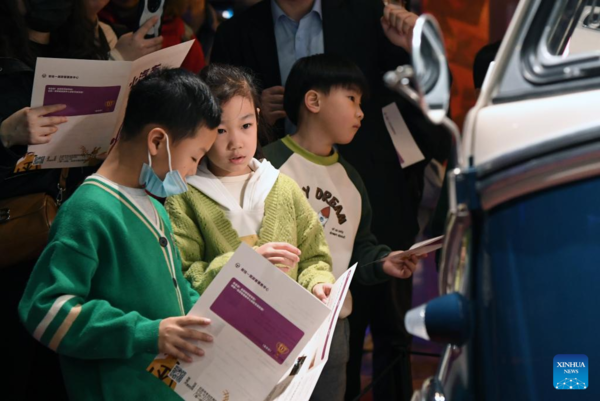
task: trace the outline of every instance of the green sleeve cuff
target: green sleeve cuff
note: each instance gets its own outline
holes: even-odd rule
[[[159,327],[162,320],[148,320],[138,324],[135,331],[135,342],[136,352],[144,353],[159,354]]]
[[[387,281],[391,278],[383,271],[383,262],[379,261],[374,263],[366,265],[361,266],[360,262],[356,268],[355,279],[364,285],[374,285],[382,283]],[[386,247],[387,249],[376,256],[375,260],[380,260],[388,256],[391,251]]]
[[[383,282],[388,281],[390,277],[384,272],[383,267],[383,262],[378,262],[374,264],[373,269],[373,273],[374,277],[377,282]]]

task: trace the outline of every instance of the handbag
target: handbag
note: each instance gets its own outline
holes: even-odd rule
[[[65,168],[61,172],[56,199],[44,192],[37,193],[0,200],[0,269],[28,262],[35,262],[42,252],[47,244],[51,225],[58,211],[66,186],[66,180],[69,170]]]

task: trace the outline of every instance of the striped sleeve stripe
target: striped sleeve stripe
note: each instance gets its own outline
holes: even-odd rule
[[[74,295],[64,295],[57,298],[49,310],[46,315],[39,324],[33,334],[34,338],[41,342],[41,339],[48,327],[59,312],[64,304],[71,299],[75,297]]]
[[[53,337],[49,344],[49,348],[55,351],[57,351],[58,348],[63,339],[80,313],[82,308],[80,304],[73,307],[56,332]]]

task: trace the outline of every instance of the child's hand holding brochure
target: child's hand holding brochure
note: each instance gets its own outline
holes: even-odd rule
[[[214,338],[212,343],[201,343],[206,356],[193,356],[193,361],[189,363],[163,354],[157,357],[147,369],[186,400],[226,400],[263,401],[267,399],[285,399],[291,387],[295,389],[294,400],[308,400],[317,380],[302,381],[303,375],[298,374],[306,359],[307,363],[302,372],[307,372],[312,366],[311,374],[321,370],[327,358],[329,347],[341,305],[346,295],[354,270],[350,269],[338,279],[330,294],[328,304],[324,304],[284,273],[279,270],[249,247],[242,244],[215,278],[187,316],[201,316],[209,319],[212,324],[202,327],[202,331]],[[305,397],[297,395],[301,389]]]
[[[424,255],[442,248],[443,244],[443,240],[444,236],[441,236],[433,238],[414,244],[408,251],[404,251],[399,254],[392,253],[390,255],[394,254],[394,257],[400,257],[403,259],[409,259],[412,255],[419,256]],[[361,266],[366,266],[377,263],[385,262],[390,256],[386,257],[363,265]]]

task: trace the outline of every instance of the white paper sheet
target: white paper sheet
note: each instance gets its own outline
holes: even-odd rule
[[[404,168],[421,161],[424,160],[424,156],[417,145],[400,112],[395,102],[388,105],[382,108],[383,115],[386,126],[400,159],[401,166]]]
[[[116,138],[123,119],[130,87],[141,78],[157,68],[164,67],[176,68],[180,66],[189,51],[193,42],[190,41],[152,53],[133,62],[117,61],[37,58],[31,107],[56,104],[66,104],[68,108],[52,115],[67,116],[68,121],[61,125],[48,144],[29,146],[26,157],[19,161],[15,170],[78,167],[97,164],[99,156],[108,152],[112,139]]]
[[[328,358],[334,333],[343,304],[349,291],[349,287],[357,265],[355,264],[340,276],[333,287],[326,305],[331,309],[331,314],[321,326],[313,338],[301,353],[296,362],[301,367],[294,372],[288,372],[275,388],[266,401],[276,400],[281,401],[305,401],[309,399],[316,385]]]
[[[443,247],[443,241],[444,235],[423,241],[413,245],[408,251],[405,251],[406,256],[415,255],[421,255],[429,253],[437,250]]]
[[[409,257],[412,255],[424,255],[442,248],[444,235],[437,237],[420,242],[413,245],[408,250],[404,251],[401,255],[402,258]],[[384,262],[389,256],[382,259],[364,264],[362,267],[377,263]]]

